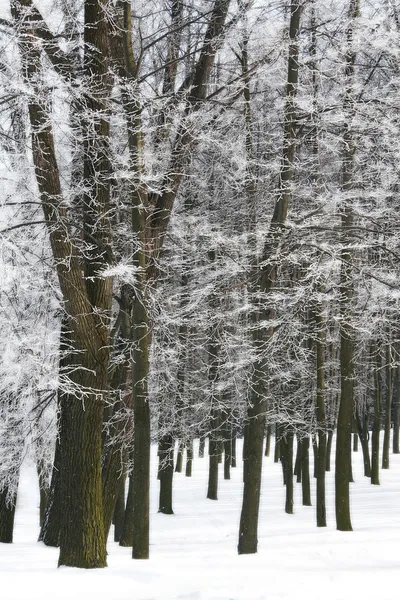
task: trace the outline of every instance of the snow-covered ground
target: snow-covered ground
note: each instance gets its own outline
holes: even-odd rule
[[[381,486],[373,486],[363,476],[361,452],[354,454],[354,476],[356,481],[352,486],[352,516],[354,533],[343,533],[335,531],[333,485],[333,473],[328,474],[328,528],[317,529],[315,525],[315,507],[301,507],[301,486],[296,484],[295,515],[284,514],[284,492],[280,467],[269,458],[265,462],[259,537],[259,553],[251,556],[237,556],[236,548],[241,499],[241,467],[232,470],[232,480],[220,480],[219,501],[206,500],[207,459],[195,459],[192,479],[185,478],[184,474],[175,474],[174,516],[157,514],[158,486],[154,451],[153,462],[150,561],[132,561],[129,549],[120,547],[110,539],[108,546],[108,569],[89,571],[57,567],[58,551],[36,542],[38,531],[38,493],[35,472],[29,464],[23,469],[16,518],[14,545],[0,544],[0,600],[176,600],[359,600],[397,600],[399,592],[400,546],[400,456],[391,456],[391,470],[382,472]]]

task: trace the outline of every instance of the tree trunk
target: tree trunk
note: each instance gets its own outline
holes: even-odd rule
[[[341,392],[337,426],[337,436],[335,470],[335,504],[337,529],[343,531],[351,531],[349,483],[352,478],[351,459],[351,436],[353,412],[354,380],[355,369],[354,360],[354,331],[351,323],[352,309],[354,301],[353,270],[353,255],[351,235],[353,224],[353,210],[348,200],[344,199],[341,209],[342,244],[341,255],[340,294],[340,367]],[[346,34],[347,40],[347,48],[345,58],[345,76],[346,86],[343,110],[345,117],[343,137],[342,189],[345,194],[353,191],[354,183],[354,163],[355,145],[353,133],[350,129],[350,125],[354,112],[354,68],[356,56],[353,47],[353,32],[354,22],[359,16],[359,0],[350,0],[348,15],[349,21]]]
[[[301,483],[302,479],[302,453],[303,449],[302,440],[298,435],[297,437],[297,443],[296,456],[294,470],[294,476],[296,476],[296,481],[297,483]]]
[[[382,469],[389,469],[389,457],[390,441],[392,409],[393,387],[392,353],[390,344],[387,349],[386,386],[385,418],[384,427],[384,437],[382,455]]]
[[[231,456],[232,448],[231,439],[225,439],[224,442],[224,479],[226,480],[230,480],[230,470],[232,459],[232,454]]]
[[[114,530],[114,541],[119,542],[122,534],[125,510],[125,489],[126,477],[125,473],[122,473],[119,480],[118,485],[117,499],[116,500],[113,518]]]
[[[280,459],[280,453],[281,455],[280,446],[280,426],[276,422],[275,429],[275,436],[274,457],[274,463],[278,463]]]
[[[272,432],[272,427],[271,425],[267,425],[266,430],[266,435],[265,454],[264,452],[265,457],[269,457],[270,455],[271,442]]]
[[[400,438],[399,434],[400,428],[400,367],[397,365],[396,371],[396,375],[397,389],[395,395],[394,407],[393,416],[393,454],[400,454]]]
[[[331,467],[331,457],[333,440],[334,430],[329,428],[328,433],[327,439],[326,454],[326,471],[330,473]]]
[[[17,498],[17,494],[9,494],[8,488],[5,488],[0,491],[0,543],[12,543],[13,541],[14,520]]]
[[[133,478],[131,473],[128,479],[128,492],[125,509],[121,532],[119,541],[119,545],[123,547],[132,547],[133,539]]]
[[[194,452],[193,447],[193,439],[190,439],[187,443],[187,452],[186,461],[185,476],[187,477],[191,477],[192,475],[192,469]]]
[[[174,458],[174,446],[175,444],[171,434],[167,434],[159,440],[159,475],[160,487],[159,500],[159,512],[166,514],[173,514],[172,492],[173,488]]]
[[[317,459],[315,467],[317,483],[316,498],[316,513],[317,527],[326,527],[326,497],[325,482],[327,462],[329,455],[327,451],[326,420],[325,393],[325,323],[322,315],[322,311],[318,309],[315,315],[315,319],[317,327],[316,356],[316,380],[317,385],[316,398],[316,417],[318,430],[317,433],[318,438]]]
[[[359,435],[363,456],[364,472],[364,476],[371,477],[371,465],[369,449],[369,415],[367,411],[365,411],[365,415],[362,421],[358,411],[357,414],[357,423]]]
[[[265,344],[265,336],[270,339],[274,333],[272,329],[260,331],[256,323],[262,318],[266,320],[270,319],[271,315],[269,310],[258,306],[258,302],[254,301],[257,308],[252,314],[253,326],[253,347],[259,355],[254,363],[250,386],[244,445],[246,449],[244,465],[244,485],[242,507],[240,521],[238,550],[239,554],[249,554],[257,552],[257,535],[262,469],[263,443],[265,427],[266,401],[264,393],[264,378],[266,366],[262,357],[262,349]],[[284,140],[277,200],[262,255],[263,268],[256,268],[255,288],[253,292],[261,292],[267,295],[276,281],[277,274],[275,265],[269,262],[271,257],[276,253],[279,246],[291,196],[291,182],[293,178],[293,167],[297,137],[296,110],[294,102],[297,90],[299,66],[298,61],[298,41],[302,3],[298,0],[292,0],[289,29],[288,72],[284,113]]]
[[[309,464],[309,449],[310,441],[308,436],[301,440],[302,448],[301,476],[302,490],[302,502],[303,506],[312,506],[311,499],[310,481]]]
[[[209,474],[208,481],[207,498],[213,500],[217,500],[218,498],[218,443],[210,437],[209,444]]]
[[[184,442],[181,441],[183,440],[179,440],[178,444],[177,457],[176,461],[175,472],[180,473],[182,473],[183,465],[183,455],[185,446]]]
[[[237,442],[236,431],[233,435],[232,442],[232,449],[231,447],[232,455],[232,462],[231,464],[232,468],[236,468],[237,464],[236,454],[237,456],[236,449],[236,440]]]
[[[205,446],[205,438],[203,435],[200,439],[199,444],[199,450],[198,454],[199,458],[204,458]]]
[[[371,472],[371,484],[376,485],[380,485],[379,476],[379,469],[380,463],[379,459],[380,445],[381,415],[382,392],[380,370],[381,363],[379,354],[376,355],[376,365],[374,369],[374,419],[372,431]]]
[[[46,475],[44,466],[43,461],[37,459],[36,465],[38,477],[39,489],[40,498],[39,513],[39,522],[41,528],[45,518],[46,508],[49,496],[49,487]]]

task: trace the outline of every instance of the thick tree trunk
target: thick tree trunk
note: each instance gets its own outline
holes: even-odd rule
[[[5,488],[0,491],[0,543],[13,543],[14,520],[17,500],[17,494],[9,494],[8,488]]]

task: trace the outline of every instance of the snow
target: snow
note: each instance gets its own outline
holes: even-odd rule
[[[219,501],[206,500],[207,469],[208,459],[195,458],[191,480],[182,474],[174,474],[174,516],[157,514],[158,484],[156,477],[156,451],[153,447],[152,466],[151,531],[150,561],[132,561],[129,548],[121,548],[110,538],[108,546],[108,569],[88,571],[68,568],[57,569],[58,551],[36,542],[38,531],[38,493],[35,470],[32,465],[25,465],[22,472],[16,518],[14,541],[12,545],[0,544],[0,562],[1,600],[183,600],[347,600],[353,598],[388,600],[397,597],[400,548],[399,500],[400,496],[400,456],[391,456],[391,469],[381,473],[381,486],[372,486],[363,475],[361,451],[353,455],[353,468],[356,481],[352,486],[352,516],[354,532],[343,533],[335,530],[333,484],[333,473],[327,473],[328,528],[317,529],[315,525],[315,507],[301,507],[301,486],[296,484],[295,515],[285,515],[281,468],[270,457],[265,460],[259,536],[259,551],[257,555],[238,556],[236,552],[238,524],[241,504],[241,467],[232,470],[232,480],[220,480]]]

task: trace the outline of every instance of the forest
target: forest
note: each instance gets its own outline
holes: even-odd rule
[[[351,532],[352,451],[361,452],[365,477],[377,487],[394,454],[399,454],[400,406],[400,242],[398,220],[400,113],[400,2],[385,0],[11,0],[0,5],[0,486],[0,542],[12,543],[21,466],[27,458],[35,462],[40,492],[40,542],[59,548],[59,565],[89,569],[107,567],[107,539],[112,526],[115,542],[132,549],[132,559],[149,559],[151,448],[157,444],[159,513],[174,515],[174,477],[182,470],[189,479],[198,456],[208,461],[207,499],[217,502],[220,482],[243,460],[243,481],[236,551],[241,555],[257,553],[262,466],[272,447],[285,484],[285,513],[293,514],[295,482],[301,483],[303,506],[314,506],[316,527],[327,527],[325,473],[334,471],[336,529]],[[316,498],[310,492],[315,477]]]

